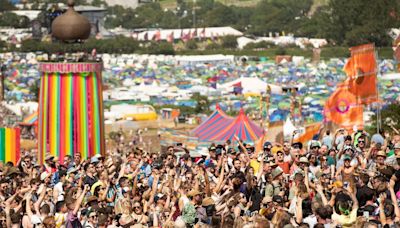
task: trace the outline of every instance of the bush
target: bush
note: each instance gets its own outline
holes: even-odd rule
[[[31,39],[23,41],[21,44],[21,47],[19,51],[26,52],[31,52],[42,51],[46,53],[65,52],[74,52],[85,51],[90,53],[94,49],[96,49],[98,53],[105,53],[126,54],[135,53],[139,52],[151,54],[161,54],[172,55],[175,53],[172,44],[165,42],[151,42],[141,46],[139,42],[131,38],[123,37],[117,37],[112,39],[97,40],[92,38],[81,44],[65,44],[61,42],[56,41],[51,43],[47,42],[43,42]]]
[[[157,54],[174,55],[175,53],[172,44],[171,44],[167,42],[151,42],[144,45],[143,44],[144,48],[140,51],[147,54]]]
[[[216,50],[221,49],[221,45],[220,45],[216,43],[210,43],[206,46],[206,50]]]
[[[185,45],[186,49],[192,50],[196,50],[198,47],[197,41],[195,40],[189,40]]]
[[[234,36],[226,36],[222,37],[222,47],[224,48],[233,49],[237,48],[238,43],[237,42],[237,38]]]
[[[276,48],[275,55],[286,55],[287,53],[285,48],[281,47],[280,46],[277,50]]]
[[[255,49],[265,49],[275,47],[277,46],[272,42],[266,41],[262,41],[260,42],[254,43],[250,43],[245,46],[244,49],[254,50]]]

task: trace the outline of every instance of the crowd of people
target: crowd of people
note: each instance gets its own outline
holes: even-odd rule
[[[167,147],[166,151],[150,154],[131,143],[122,143],[113,151],[104,156],[98,155],[85,160],[78,154],[61,158],[48,155],[43,165],[38,164],[34,155],[26,150],[17,164],[7,163],[1,165],[0,192],[0,227],[88,228],[119,227],[266,227],[282,228],[297,227],[398,227],[400,216],[398,201],[400,197],[400,135],[376,134],[371,137],[361,130],[351,134],[340,128],[333,135],[328,131],[308,144],[286,141],[281,144],[265,141],[259,150],[257,145],[242,142],[236,138],[223,144],[211,144],[206,153],[194,158],[182,144]]]

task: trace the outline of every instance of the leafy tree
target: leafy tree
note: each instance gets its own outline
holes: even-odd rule
[[[15,8],[13,4],[8,0],[0,0],[0,12],[14,10]]]
[[[311,6],[313,1],[311,0],[263,0],[257,5],[250,19],[251,23],[254,26],[249,30],[256,35],[266,35],[270,32],[295,31],[299,27],[299,23],[298,19],[305,17]]]
[[[185,47],[190,50],[194,50],[198,48],[197,41],[195,40],[188,40],[190,41],[186,42]]]
[[[383,130],[389,132],[393,131],[392,127],[393,127],[398,130],[400,130],[400,106],[398,103],[394,103],[389,105],[381,110],[381,122]],[[372,125],[371,129],[372,132],[376,132],[377,121],[377,117],[375,114],[372,118]]]
[[[7,45],[5,41],[0,40],[0,50],[2,50],[2,49],[7,47]]]
[[[26,17],[22,16],[18,16],[17,14],[10,12],[2,12],[4,13],[0,13],[0,26],[10,27],[17,28],[27,28],[29,25],[29,19]]]
[[[225,48],[229,49],[233,49],[237,48],[238,43],[237,42],[237,37],[233,36],[225,36],[223,37],[222,38],[222,47]]]
[[[220,3],[217,3],[212,10],[208,11],[205,16],[205,24],[208,26],[214,27],[221,26],[232,25],[236,23],[236,19],[235,13],[232,9],[232,8],[227,6]]]
[[[209,108],[211,103],[209,101],[207,96],[200,95],[199,93],[194,93],[191,98],[191,99],[196,101],[196,105],[195,110],[194,110],[196,114],[203,113],[207,113],[211,110]]]
[[[107,3],[103,0],[92,0],[91,5],[95,6],[99,6],[98,7],[102,5],[107,5]]]
[[[379,46],[390,45],[390,39],[387,33],[390,28],[397,27],[399,26],[399,16],[397,15],[399,11],[399,2],[396,0],[385,0],[381,1],[367,0],[354,0],[350,1],[342,0],[331,0],[329,3],[329,7],[331,11],[329,15],[331,25],[325,28],[330,30],[327,33],[328,37],[340,44],[355,45],[370,42],[374,42]]]

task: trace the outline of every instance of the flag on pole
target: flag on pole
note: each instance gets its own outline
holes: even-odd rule
[[[236,83],[231,86],[235,87],[233,88],[233,92],[236,94],[242,94],[243,89],[242,86],[241,82],[237,82],[239,83]]]
[[[15,166],[20,158],[20,129],[18,128],[0,128],[0,160],[4,163],[8,162],[12,162]]]
[[[354,94],[361,104],[369,104],[378,101],[377,84],[377,66],[375,54],[375,49],[374,44],[366,44],[350,48],[351,56],[345,64],[344,69],[348,77],[347,79],[349,87],[349,91]]]
[[[174,42],[174,32],[172,31],[167,37],[167,42],[172,43]]]
[[[318,135],[320,129],[322,125],[322,123],[317,123],[310,125],[305,128],[305,132],[298,137],[293,140],[295,142],[301,142],[302,144],[306,144],[308,141],[313,140],[316,135]]]
[[[182,41],[184,42],[188,42],[186,41],[190,40],[190,31],[186,32],[188,33],[183,33]]]
[[[161,40],[161,34],[160,30],[158,30],[156,31],[154,37],[155,35],[155,39],[157,42]]]
[[[197,38],[197,29],[196,27],[192,33],[191,37],[194,39]]]
[[[200,38],[205,38],[206,36],[206,28],[203,28],[200,34]]]
[[[325,104],[324,109],[324,113],[325,121],[331,121],[341,126],[349,129],[356,125],[363,125],[363,106],[357,102],[357,98],[354,94],[349,91],[349,85],[345,82],[346,83],[341,83],[337,85],[336,91],[329,97]]]
[[[215,41],[215,37],[213,32],[211,32],[211,40],[214,41]]]

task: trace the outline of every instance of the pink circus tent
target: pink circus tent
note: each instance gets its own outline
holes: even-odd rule
[[[229,139],[232,140],[234,139],[235,135],[240,139],[244,141],[255,141],[261,137],[263,133],[263,129],[259,127],[254,123],[248,119],[243,109],[240,110],[239,115],[235,118],[230,117],[225,114],[218,106],[216,111],[210,115],[210,117],[199,126],[191,132],[201,140],[208,141],[224,141]]]
[[[216,110],[203,122],[196,128],[192,131],[192,134],[202,140],[207,140],[212,138],[221,131],[225,129],[227,127],[232,123],[234,119],[223,112],[218,104],[216,106]]]

